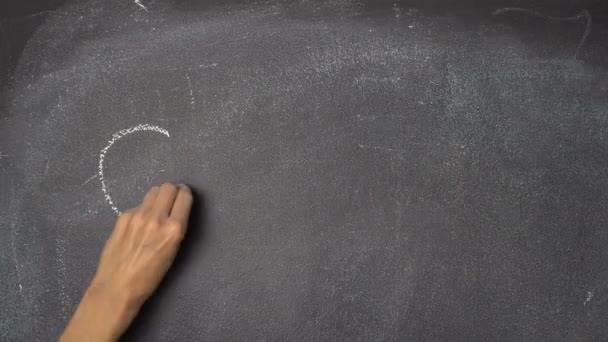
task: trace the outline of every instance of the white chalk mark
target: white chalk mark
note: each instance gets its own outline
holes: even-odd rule
[[[193,94],[193,90],[191,81],[188,74],[186,74],[186,78],[188,82],[190,98],[190,103],[193,109],[194,109],[195,101]]]
[[[134,0],[134,3],[138,6],[146,11],[148,11],[148,10],[141,2],[141,0]]]
[[[1,152],[0,153],[0,160],[5,157],[8,157],[8,155],[6,155]]]
[[[368,149],[384,151],[393,152],[402,152],[402,150],[395,149],[381,146],[375,146],[358,144],[359,147],[363,149]]]
[[[102,190],[105,200],[110,206],[113,211],[118,215],[121,214],[120,210],[114,204],[111,197],[108,192],[103,172],[104,162],[107,153],[114,143],[123,137],[136,132],[143,131],[151,131],[159,133],[164,135],[170,137],[169,132],[165,129],[154,125],[146,124],[140,124],[140,125],[126,129],[121,130],[117,132],[112,135],[112,139],[108,141],[108,145],[102,149],[99,155],[98,176],[101,182]]]
[[[395,3],[393,7],[393,10],[395,14],[395,18],[398,19],[400,18],[402,14],[401,9],[398,4]]]
[[[587,297],[583,304],[586,305],[592,298],[594,294],[593,291],[589,291],[587,294]]]
[[[379,151],[390,152],[403,153],[407,151],[407,149],[397,148],[393,148],[381,146],[368,145],[364,145],[359,143],[357,144],[360,149],[366,149]],[[407,141],[409,142],[404,142],[408,145],[425,146],[429,146],[426,144],[417,142]]]
[[[23,288],[22,284],[19,284],[19,292],[21,293],[23,289]]]
[[[183,72],[192,71],[197,71],[201,69],[210,68],[214,68],[218,66],[220,64],[216,62],[214,62],[210,64],[199,64],[198,66],[185,68],[181,68],[177,67],[168,68],[165,70],[172,71],[185,71]]]
[[[575,52],[574,57],[576,59],[581,49],[588,37],[590,33],[592,25],[592,18],[588,10],[584,9],[576,15],[568,17],[557,17],[546,15],[540,12],[524,8],[512,7],[506,7],[495,10],[491,15],[499,15],[504,13],[513,12],[518,12],[537,17],[550,21],[562,22],[565,21],[576,21],[583,18],[585,19],[585,29]]]
[[[84,182],[83,185],[85,185],[89,183],[91,181],[99,176],[99,173],[97,173],[95,174]]]
[[[591,31],[592,23],[592,19],[590,14],[588,10],[584,9],[579,14],[579,16],[584,16],[586,20],[586,23],[585,30],[581,39],[577,47],[577,49],[575,53],[574,58],[577,58],[578,54],[589,35]]]
[[[50,160],[47,160],[45,168],[45,172],[44,175],[46,176],[48,174],[49,168],[49,164]]]
[[[369,149],[378,151],[391,152],[395,152],[400,153],[405,152],[404,150],[400,149],[396,149],[382,146],[378,146],[366,145],[358,144],[359,148],[364,149]]]

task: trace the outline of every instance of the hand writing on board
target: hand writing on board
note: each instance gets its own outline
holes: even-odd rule
[[[78,341],[116,341],[126,330],[143,304],[156,288],[171,265],[185,233],[192,202],[192,193],[185,185],[176,186],[168,183],[158,187],[153,187],[145,196],[141,205],[120,215],[114,229],[103,250],[95,276],[61,338],[61,342]]]

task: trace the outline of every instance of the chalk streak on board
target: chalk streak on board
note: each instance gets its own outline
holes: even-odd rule
[[[190,102],[192,109],[194,109],[195,101],[193,94],[193,90],[191,81],[189,77],[190,76],[186,74],[186,78],[188,82],[190,98]]]
[[[145,10],[145,11],[149,11],[148,10],[141,2],[141,0],[135,0],[134,3],[138,6]]]
[[[103,171],[104,163],[105,158],[108,151],[116,141],[120,140],[123,137],[136,132],[145,131],[151,131],[159,133],[164,135],[170,137],[169,132],[165,129],[158,126],[147,124],[141,124],[136,126],[118,131],[112,135],[112,139],[108,141],[108,145],[101,150],[99,157],[98,172],[98,176],[100,180],[103,194],[104,194],[105,201],[109,204],[111,208],[117,215],[121,214],[120,210],[116,207],[107,189]]]
[[[574,55],[575,60],[577,58],[578,54],[588,37],[590,33],[592,25],[592,18],[588,10],[584,9],[576,15],[568,17],[557,17],[546,15],[540,12],[524,8],[512,7],[506,7],[495,10],[491,15],[499,15],[504,13],[513,12],[518,12],[552,21],[562,22],[567,21],[576,21],[583,18],[586,20],[585,29],[583,35],[580,40]]]
[[[99,173],[96,173],[84,182],[83,185],[85,185],[92,181],[94,179],[98,177],[99,177]]]
[[[406,151],[406,149],[397,148],[393,148],[381,146],[365,145],[358,143],[360,144],[357,144],[360,149],[368,149],[380,151],[392,152],[396,152],[401,153]],[[407,145],[428,146],[427,144],[417,142],[407,141]]]

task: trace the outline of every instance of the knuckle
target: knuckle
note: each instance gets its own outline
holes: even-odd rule
[[[180,240],[182,236],[182,226],[180,222],[175,220],[170,220],[165,223],[164,228],[165,229],[163,229],[169,238],[173,240]]]
[[[162,218],[156,215],[151,215],[146,222],[146,227],[152,229],[158,229],[163,225],[163,221]]]
[[[180,231],[182,227],[181,223],[178,220],[170,219],[165,222],[166,229],[169,231]]]
[[[132,220],[132,224],[136,226],[141,226],[145,225],[148,219],[148,212],[145,210],[141,210],[133,214]]]

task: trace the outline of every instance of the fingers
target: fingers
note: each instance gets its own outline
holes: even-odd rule
[[[140,207],[144,209],[151,209],[154,204],[159,192],[159,187],[157,186],[153,186],[148,192],[145,196]]]
[[[152,210],[157,214],[166,217],[170,213],[178,193],[178,188],[174,184],[168,183],[164,183],[159,189],[158,196],[157,194]]]
[[[128,223],[132,217],[133,213],[134,213],[134,209],[130,209],[123,212],[118,217],[115,228],[123,227],[127,226]]]
[[[110,237],[115,236],[122,236],[127,229],[127,227],[129,223],[132,218],[134,211],[134,209],[130,209],[122,213],[118,218],[114,229]]]
[[[179,222],[184,227],[186,227],[192,204],[193,199],[191,191],[186,185],[180,185],[179,190],[174,203],[171,211],[170,218],[175,220]]]
[[[193,200],[191,190],[185,185],[181,185],[177,186],[170,183],[166,183],[158,187],[156,186],[151,188],[145,196],[139,209],[150,210],[156,214],[162,216],[169,216],[185,226],[187,223]]]

